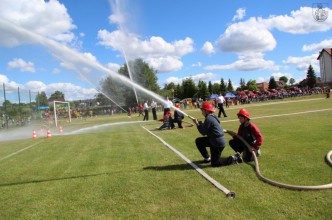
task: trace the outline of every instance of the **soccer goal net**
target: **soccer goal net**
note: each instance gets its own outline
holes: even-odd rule
[[[57,101],[53,101],[54,109],[54,116],[55,126],[58,127],[58,120],[59,116],[61,116],[65,118],[68,116],[68,120],[70,124],[71,122],[71,116],[70,103],[68,102]]]

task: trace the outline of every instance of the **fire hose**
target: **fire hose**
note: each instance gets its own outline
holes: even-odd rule
[[[258,178],[264,182],[268,183],[275,186],[292,190],[317,190],[332,189],[332,183],[323,185],[311,186],[292,185],[278,182],[267,178],[262,175],[260,171],[259,164],[256,153],[254,153],[256,152],[251,150],[251,146],[240,136],[232,131],[224,130],[223,129],[224,133],[230,134],[231,133],[245,144],[245,145],[252,154],[254,157],[256,176],[257,174]],[[325,158],[327,163],[332,167],[332,163],[331,158],[332,154],[332,150],[327,153],[326,158]],[[190,119],[194,120],[195,118],[189,115],[187,115]]]
[[[251,146],[240,136],[231,131],[224,130],[224,132],[229,134],[232,133],[245,144],[249,151],[253,152],[252,153],[254,157],[255,164],[255,168],[256,174],[260,180],[261,180],[272,185],[292,190],[315,190],[332,189],[332,183],[324,185],[310,186],[291,185],[278,182],[271,180],[263,176],[260,171],[259,164],[255,151],[251,151],[251,150]],[[329,151],[325,158],[327,163],[332,167],[332,163],[331,158],[332,154],[332,150],[330,151]]]

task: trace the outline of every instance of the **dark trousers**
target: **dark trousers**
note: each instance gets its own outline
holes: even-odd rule
[[[231,139],[229,142],[230,147],[236,152],[243,153],[244,158],[242,159],[247,162],[253,161],[252,160],[252,154],[248,149],[244,143],[239,139],[237,138],[233,138],[235,139]]]
[[[164,108],[164,114],[165,116],[167,112],[170,111],[170,108]]]
[[[156,108],[152,108],[153,120],[157,120]]]
[[[144,110],[144,115],[143,122],[144,120],[148,121],[149,119],[149,114],[148,110]]]
[[[209,158],[209,154],[206,148],[206,147],[210,147],[211,161],[211,165],[212,167],[216,167],[224,165],[221,160],[221,154],[224,148],[225,147],[213,147],[210,142],[209,139],[209,137],[197,137],[195,141],[197,148],[201,154],[204,158]]]
[[[182,124],[182,120],[174,119],[173,122],[174,124],[176,122],[177,123],[179,128],[183,128]]]
[[[223,104],[222,103],[218,103],[219,113],[218,112],[218,117],[222,116],[221,115],[222,112],[223,114],[223,116],[226,117],[227,117],[227,116],[223,107]]]

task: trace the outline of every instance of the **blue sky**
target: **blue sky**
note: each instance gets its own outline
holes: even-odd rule
[[[75,100],[93,98],[99,85],[98,81],[109,74],[113,74],[126,62],[124,53],[129,61],[140,57],[157,71],[158,82],[161,87],[170,82],[181,83],[183,79],[190,77],[196,82],[199,80],[219,82],[222,77],[226,82],[230,79],[234,87],[238,86],[241,78],[258,82],[268,82],[272,75],[278,80],[282,75],[297,81],[304,79],[309,65],[313,66],[317,76],[320,76],[317,58],[320,50],[332,46],[332,12],[328,9],[332,4],[332,0],[293,1],[285,0],[272,1],[252,0],[248,1],[238,0],[129,0],[62,0],[58,1],[28,0],[0,0],[0,76],[1,88],[3,83],[7,92],[16,91],[18,87],[23,91],[45,91],[48,96],[58,89],[64,93],[67,100]],[[312,15],[316,10],[316,3],[324,3],[330,16],[324,21],[316,21]],[[4,97],[0,97],[1,104]]]

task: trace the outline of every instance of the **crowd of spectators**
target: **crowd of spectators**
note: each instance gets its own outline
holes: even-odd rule
[[[261,91],[240,91],[236,93],[236,101],[240,104],[244,104],[254,102],[265,101],[277,99],[281,99],[293,97],[309,95],[316,94],[325,94],[327,90],[326,88],[318,87],[311,89],[291,88],[293,89],[273,89]]]

